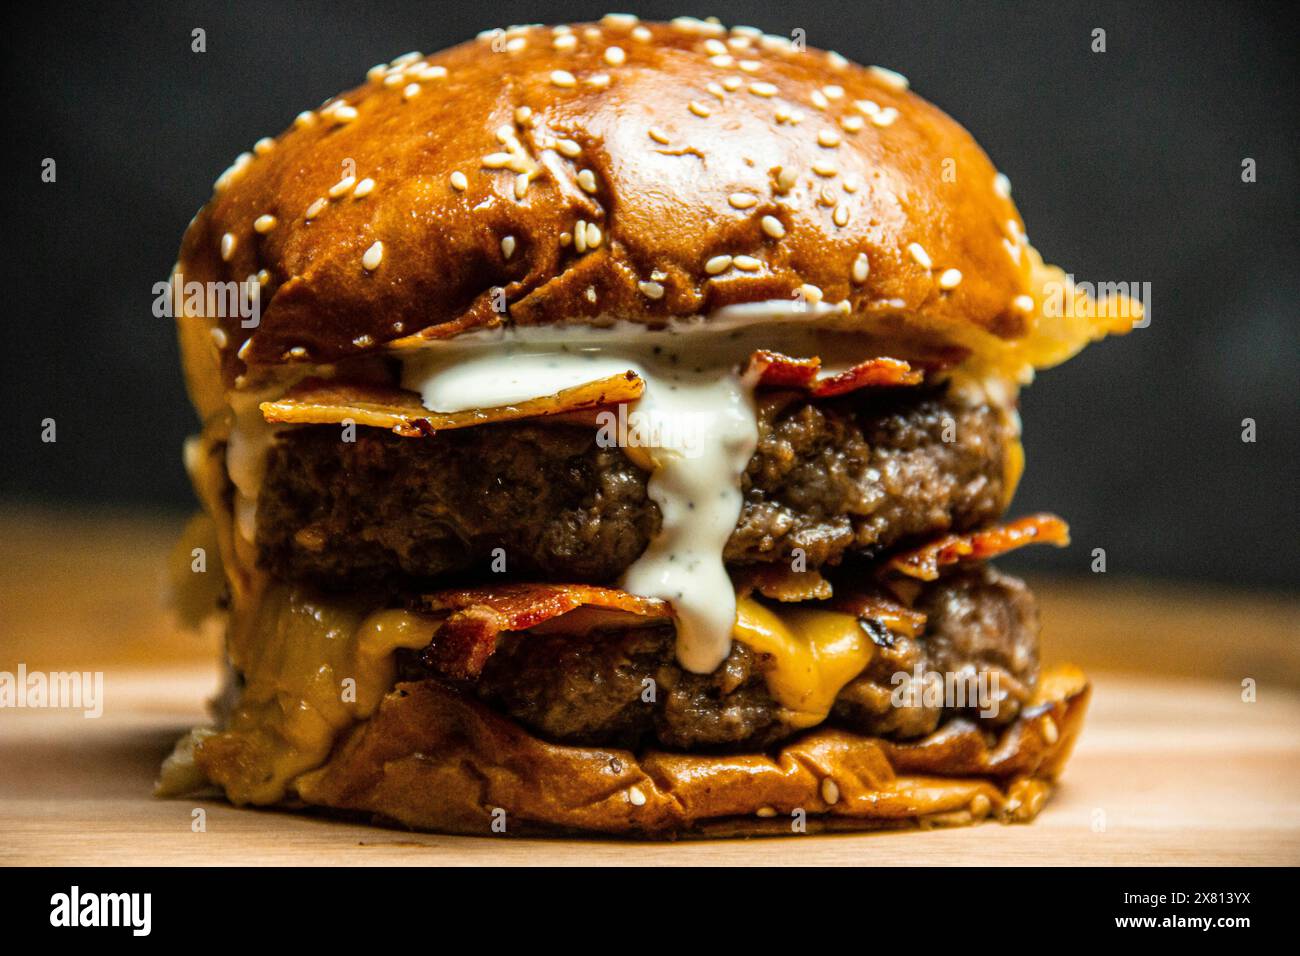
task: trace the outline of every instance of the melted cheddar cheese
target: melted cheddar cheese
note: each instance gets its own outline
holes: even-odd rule
[[[787,719],[798,728],[810,727],[825,721],[840,690],[864,669],[872,657],[874,646],[858,619],[852,615],[824,610],[789,607],[774,610],[748,597],[739,598],[734,637],[754,650],[771,657],[771,662],[765,674],[770,693],[787,712]]]

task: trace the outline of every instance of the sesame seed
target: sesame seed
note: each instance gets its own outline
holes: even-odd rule
[[[859,253],[855,259],[852,266],[851,274],[853,282],[857,284],[861,284],[865,282],[869,276],[870,264],[868,257],[865,253]]]
[[[388,67],[384,62],[373,66],[366,73],[367,79],[371,81],[376,81],[381,79],[386,75]]]
[[[375,186],[375,182],[373,178],[368,177],[361,180],[357,185],[353,191],[354,198],[363,198],[371,193]]]
[[[835,206],[832,218],[836,226],[843,227],[848,223],[850,216],[850,212],[848,207],[845,203],[840,203]]]
[[[840,122],[842,127],[848,132],[852,133],[860,131],[864,128],[864,119],[860,116],[850,114],[841,118]]]
[[[418,83],[412,82],[407,85],[403,91],[403,100],[409,100],[420,94],[422,88]]]
[[[514,186],[514,195],[516,199],[523,199],[527,191],[530,180],[527,173],[520,173],[515,177]]]
[[[587,249],[586,230],[586,222],[583,220],[578,220],[574,228],[573,239],[575,250],[580,254],[585,253]]]
[[[880,108],[878,104],[871,100],[866,99],[862,100],[856,100],[854,105],[863,114],[869,116],[874,116],[880,112]]]
[[[304,128],[313,125],[315,121],[315,114],[310,111],[303,111],[296,115],[294,122],[295,127]]]
[[[363,268],[369,271],[373,271],[378,268],[382,260],[384,251],[383,243],[380,241],[375,241],[364,253],[362,259]]]
[[[508,52],[516,52],[526,47],[526,39],[523,37],[515,37],[506,42],[505,49]]]
[[[777,179],[777,191],[783,194],[789,192],[797,182],[797,174],[795,170],[788,168],[783,168],[778,172]]]
[[[628,789],[628,799],[631,804],[635,806],[645,806],[647,799],[643,792],[639,787],[633,786]]]
[[[1023,294],[1015,297],[1012,304],[1020,311],[1027,313],[1032,312],[1035,307],[1035,303],[1032,297],[1028,295]]]
[[[484,156],[481,161],[484,167],[492,169],[497,169],[506,167],[510,165],[514,162],[514,158],[510,153],[502,152],[496,152]]]
[[[706,118],[711,115],[711,111],[708,106],[698,101],[691,101],[688,107],[691,112],[699,117]]]
[[[847,66],[848,60],[836,51],[828,51],[825,56],[834,69],[842,69]]]
[[[594,74],[586,78],[585,82],[590,86],[601,89],[608,87],[611,83],[611,79],[609,75],[604,73]]]
[[[555,37],[553,41],[553,45],[555,49],[563,51],[573,50],[577,44],[577,37],[571,34],[567,33]]]
[[[293,359],[304,359],[307,355],[307,350],[301,346],[295,346],[287,350],[286,354]]]
[[[841,137],[834,129],[826,128],[819,131],[817,139],[819,145],[825,148],[831,148],[838,147],[842,141]]]
[[[705,264],[705,272],[711,275],[717,275],[725,271],[731,267],[733,260],[731,256],[727,255],[720,255],[710,258]]]
[[[995,175],[993,182],[993,191],[1000,197],[1004,199],[1009,198],[1011,191],[1011,184],[1009,178],[1004,174],[1000,172]]]
[[[521,125],[527,122],[532,114],[532,109],[525,105],[517,108],[514,113],[515,122]]]
[[[277,224],[277,218],[268,214],[264,214],[257,217],[254,221],[253,225],[254,231],[260,234],[265,234],[272,230]]]
[[[608,13],[601,18],[601,23],[607,26],[625,28],[633,25],[639,22],[639,18],[636,15],[624,13]]]
[[[777,122],[779,124],[785,123],[791,119],[792,114],[789,108],[785,106],[780,106],[775,111],[774,115]]]
[[[330,119],[337,125],[341,125],[349,123],[357,118],[358,112],[354,107],[346,105],[340,105],[330,110]]]
[[[767,98],[775,96],[778,91],[776,86],[767,82],[756,82],[750,84],[749,90],[752,94]]]
[[[222,235],[220,243],[220,256],[223,261],[229,261],[233,255],[237,244],[236,237],[232,234],[228,232]]]
[[[586,244],[589,249],[595,249],[601,244],[603,237],[602,231],[595,223],[589,222],[586,226]]]
[[[638,283],[638,287],[642,294],[651,299],[656,300],[661,299],[665,293],[665,288],[661,283],[654,281],[642,281]]]
[[[899,115],[898,110],[893,107],[886,107],[871,117],[871,121],[876,125],[880,127],[885,127],[889,126],[896,120]]]
[[[931,258],[927,252],[919,243],[914,242],[908,245],[908,252],[915,262],[926,269],[932,268],[932,262]]]
[[[838,173],[838,169],[834,164],[824,160],[819,160],[812,163],[810,167],[816,175],[827,178],[834,178]]]
[[[401,72],[398,72],[387,75],[382,82],[385,87],[395,87],[406,81],[406,74]]]
[[[562,88],[570,88],[576,85],[576,80],[574,76],[571,72],[563,70],[555,70],[550,75],[550,80],[553,85]]]
[[[761,818],[772,818],[776,816],[777,811],[773,807],[765,806],[760,808],[756,811],[756,815]]]
[[[666,145],[670,143],[670,139],[667,134],[658,128],[652,126],[647,131],[648,136],[653,140],[661,144]]]
[[[403,67],[420,59],[422,55],[419,51],[411,51],[401,55],[390,62],[390,66],[396,68]]]
[[[962,280],[962,274],[959,269],[949,268],[942,273],[939,278],[938,283],[941,289],[950,290],[959,285]]]
[[[268,137],[261,137],[254,145],[253,150],[256,155],[262,156],[269,152],[275,145],[274,140]]]
[[[820,110],[826,110],[829,106],[829,100],[821,90],[814,90],[810,98],[813,105]]]
[[[751,194],[740,192],[729,195],[728,200],[730,205],[738,209],[745,209],[750,208],[757,204],[757,198]]]
[[[828,777],[822,780],[820,789],[822,797],[825,803],[832,805],[837,803],[840,796],[840,792],[837,784],[832,778]]]
[[[570,158],[575,158],[581,154],[581,148],[578,143],[570,139],[562,139],[556,140],[556,149],[563,155]]]
[[[335,199],[352,190],[356,183],[356,176],[346,176],[329,188],[328,195],[331,199]]]
[[[420,79],[427,80],[433,80],[445,78],[449,74],[445,66],[437,65],[424,64],[416,69],[416,74]]]
[[[503,254],[506,259],[511,259],[516,248],[516,241],[515,237],[511,235],[507,235],[501,239],[501,249]]]
[[[462,172],[458,170],[452,172],[450,176],[450,183],[453,188],[458,191],[465,191],[468,187],[468,181],[466,175]]]
[[[780,220],[773,216],[769,215],[762,216],[761,225],[764,232],[769,236],[776,239],[780,239],[784,237],[786,233],[786,229]]]
[[[842,183],[843,188],[846,193],[853,194],[857,192],[860,187],[860,183],[853,177],[849,176],[844,179]]]
[[[733,266],[744,271],[757,271],[762,267],[762,263],[759,259],[746,255],[738,255],[733,258]]]
[[[797,290],[804,300],[810,304],[815,305],[820,303],[824,296],[823,290],[819,287],[815,285],[806,283],[799,286]]]
[[[706,85],[706,90],[720,100],[725,99],[725,92],[722,86],[715,82],[711,82]]]
[[[909,85],[908,79],[898,72],[878,66],[868,66],[868,72],[880,82],[894,90],[901,91],[908,89]]]
[[[622,66],[626,61],[626,53],[621,47],[615,46],[609,46],[604,53],[604,58],[607,63],[612,66]]]
[[[831,84],[822,87],[822,91],[825,96],[832,100],[836,100],[842,98],[844,94],[843,87],[835,84]]]
[[[1044,739],[1049,746],[1055,744],[1059,738],[1059,731],[1057,726],[1053,719],[1050,715],[1045,715],[1042,720],[1042,732]]]
[[[595,174],[589,169],[584,169],[579,171],[576,178],[578,184],[582,190],[588,193],[593,193],[597,192],[598,186]]]
[[[734,64],[734,59],[730,54],[723,53],[710,57],[710,62],[713,66],[724,69],[728,68]]]
[[[725,55],[727,52],[727,47],[723,42],[715,38],[710,38],[705,40],[704,45],[706,52],[713,55]]]
[[[639,41],[647,41],[652,38],[652,34],[650,30],[643,26],[637,26],[632,32],[632,36]]]
[[[758,61],[750,59],[747,59],[739,61],[738,65],[741,70],[745,72],[754,73],[758,71],[761,67],[761,65]]]

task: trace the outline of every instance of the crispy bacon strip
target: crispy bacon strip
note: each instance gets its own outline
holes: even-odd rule
[[[424,654],[424,662],[449,677],[466,680],[476,678],[496,648],[500,633],[543,629],[563,617],[565,627],[580,632],[611,624],[640,625],[671,617],[670,605],[660,600],[636,596],[621,590],[585,585],[547,584],[518,584],[495,587],[445,591],[421,598],[428,611],[447,614]]]
[[[915,550],[894,556],[886,568],[927,582],[937,579],[942,567],[964,560],[984,560],[1032,543],[1048,543],[1063,547],[1069,544],[1068,526],[1058,517],[1048,514],[1035,514],[998,526],[965,534],[945,536]]]
[[[794,388],[808,392],[813,398],[828,398],[848,393],[864,387],[915,385],[922,381],[923,373],[903,360],[884,357],[868,359],[843,372],[821,377],[821,358],[795,358],[767,350],[757,350],[751,356],[746,373],[759,387]]]
[[[891,631],[915,638],[923,633],[927,620],[927,614],[909,608],[878,593],[859,593],[839,596],[832,603],[836,610],[864,619],[874,619]]]
[[[302,424],[338,424],[349,419],[358,425],[387,428],[404,437],[415,437],[439,431],[490,423],[587,411],[639,398],[645,388],[642,379],[630,371],[572,387],[551,395],[510,405],[448,413],[431,412],[423,406],[419,395],[405,390],[370,384],[342,383],[318,379],[306,379],[278,400],[260,404],[264,420],[273,423]]]

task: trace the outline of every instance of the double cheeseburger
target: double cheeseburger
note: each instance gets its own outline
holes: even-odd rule
[[[1067,543],[1063,522],[1049,515],[1004,519],[1022,467],[1016,391],[1040,369],[1131,323],[1102,315],[1028,244],[1005,179],[961,126],[910,91],[904,76],[757,32],[689,18],[659,25],[613,15],[595,24],[501,29],[433,57],[407,53],[239,157],[187,231],[173,278],[186,379],[204,427],[185,454],[205,515],[190,524],[181,554],[220,555],[186,577],[179,604],[196,621],[214,607],[225,626],[229,684],[216,705],[216,725],[187,735],[163,769],[161,793],[215,787],[236,804],[323,808],[409,827],[466,834],[586,832],[651,836],[738,834],[1027,820],[1039,812],[1080,728],[1089,690],[1078,670],[1040,668],[1038,611],[1028,589],[987,560],[1023,543]],[[237,287],[252,294],[253,314],[213,307],[227,300],[190,291]],[[1066,288],[1069,308],[1045,308],[1050,287]]]

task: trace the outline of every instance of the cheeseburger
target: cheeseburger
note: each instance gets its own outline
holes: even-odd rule
[[[466,834],[590,832],[647,836],[729,835],[1029,820],[1041,809],[1079,731],[1090,689],[1076,668],[1042,669],[1034,596],[988,560],[1025,543],[1067,543],[1065,524],[1051,515],[1004,517],[1022,469],[1016,392],[1040,369],[1131,323],[1099,312],[1029,245],[1005,180],[962,127],[910,91],[904,76],[744,28],[687,18],[660,25],[614,14],[595,24],[499,29],[438,55],[404,54],[236,159],[186,233],[173,277],[186,382],[204,426],[185,457],[205,514],[189,525],[181,553],[220,556],[183,580],[178,603],[193,621],[214,612],[225,628],[228,678],[211,727],[193,730],[163,767],[161,794],[214,787],[237,805],[320,808],[407,827]],[[185,292],[236,286],[257,308],[220,309],[222,298]]]

